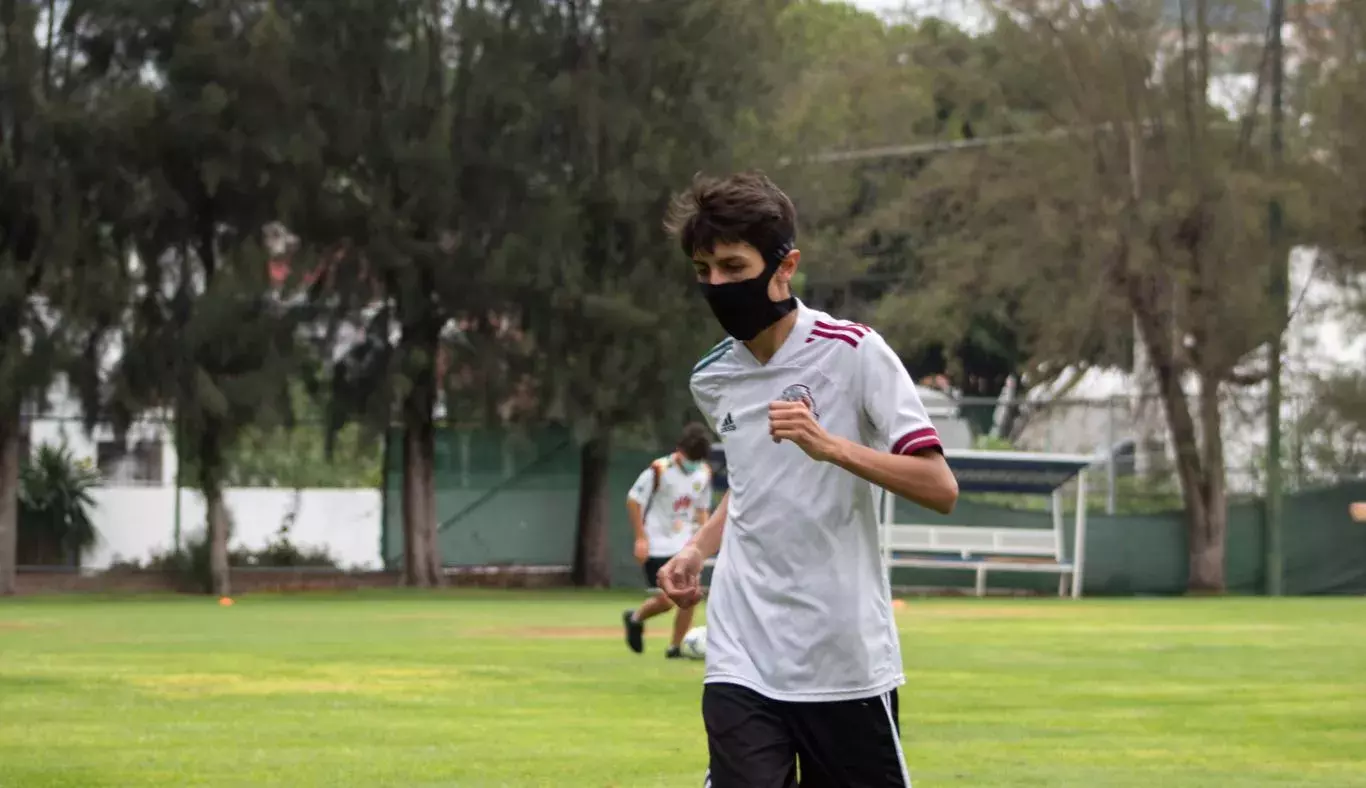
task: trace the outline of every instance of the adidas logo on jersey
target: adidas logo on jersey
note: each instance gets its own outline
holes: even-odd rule
[[[727,413],[719,429],[719,433],[728,433],[736,430],[736,426],[731,414]]]

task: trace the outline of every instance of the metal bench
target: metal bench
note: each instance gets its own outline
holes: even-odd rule
[[[1059,574],[1058,596],[1081,597],[1084,575],[1086,515],[1086,469],[1094,460],[1089,456],[981,451],[949,450],[945,455],[959,482],[961,492],[1005,492],[1047,494],[1051,497],[1052,529],[896,523],[895,497],[884,492],[882,499],[882,544],[884,565],[889,573],[896,567],[972,570],[976,575],[975,590],[978,597],[986,595],[987,574],[992,570]],[[1061,487],[1073,477],[1077,478],[1077,502],[1073,549],[1066,550]]]

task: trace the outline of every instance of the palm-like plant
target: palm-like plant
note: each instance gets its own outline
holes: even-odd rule
[[[79,566],[82,554],[98,540],[98,534],[89,515],[96,505],[90,490],[99,483],[99,474],[87,461],[75,459],[67,447],[44,444],[34,456],[25,461],[20,471],[19,518],[19,563]]]

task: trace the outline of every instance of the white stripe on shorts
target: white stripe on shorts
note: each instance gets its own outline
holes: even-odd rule
[[[708,768],[705,775],[703,788],[712,788],[712,782],[710,776],[710,769]]]
[[[889,724],[901,770],[905,788],[913,788],[905,757],[898,733],[896,722],[892,712],[890,693],[884,693],[881,698]]]

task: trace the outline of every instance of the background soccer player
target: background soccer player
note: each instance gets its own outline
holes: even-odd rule
[[[661,587],[683,608],[698,602],[703,561],[720,550],[709,596],[705,687],[701,704],[711,759],[706,785],[720,788],[796,786],[799,764],[802,786],[905,786],[911,783],[900,744],[897,689],[904,681],[898,635],[879,547],[877,511],[878,486],[941,513],[954,508],[958,487],[911,379],[885,341],[872,329],[808,308],[789,289],[801,255],[795,247],[795,209],[788,198],[763,175],[748,173],[717,180],[699,180],[673,203],[666,225],[693,261],[702,294],[728,336],[694,367],[691,388],[696,404],[719,433],[726,453],[730,489],[710,519],[659,573]]]
[[[643,652],[644,621],[675,608],[673,602],[658,589],[656,577],[663,565],[683,547],[708,516],[712,497],[711,472],[706,460],[711,450],[711,436],[704,425],[693,423],[683,429],[675,451],[656,460],[642,472],[628,494],[627,511],[635,534],[634,557],[643,565],[647,587],[653,595],[637,609],[623,613],[623,622],[628,646],[637,653]],[[680,645],[692,622],[694,609],[690,606],[676,611],[672,636],[666,658],[680,657]]]

